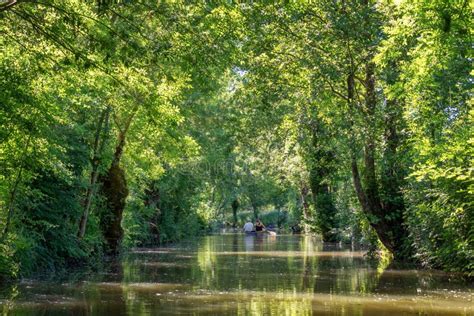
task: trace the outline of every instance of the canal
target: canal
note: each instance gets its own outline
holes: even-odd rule
[[[204,237],[167,247],[157,248],[138,248],[126,254],[120,262],[108,265],[104,271],[85,274],[72,273],[67,278],[42,280],[23,280],[19,283],[3,286],[0,290],[0,310],[6,315],[245,315],[474,315],[474,285],[457,275],[427,270],[393,269],[386,263],[375,263],[365,257],[365,252],[344,245],[324,244],[316,237],[293,235],[263,236],[245,236],[241,234],[222,234]]]

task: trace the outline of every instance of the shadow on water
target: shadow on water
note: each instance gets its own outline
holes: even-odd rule
[[[473,286],[455,275],[434,271],[406,269],[397,269],[389,265],[378,265],[366,258],[363,251],[335,244],[324,244],[318,239],[308,236],[248,236],[236,234],[207,236],[196,241],[165,248],[149,248],[133,249],[117,263],[109,263],[104,271],[53,281],[27,280],[0,288],[0,309],[3,315],[121,315],[249,315],[468,315],[474,315]]]

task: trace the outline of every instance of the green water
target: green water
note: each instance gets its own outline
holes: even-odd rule
[[[474,315],[474,285],[458,276],[435,271],[395,270],[371,263],[364,256],[364,252],[350,249],[350,247],[324,244],[314,237],[282,235],[276,236],[246,236],[238,234],[225,234],[206,237],[171,247],[161,248],[138,249],[126,255],[120,263],[111,264],[105,272],[71,277],[60,281],[27,280],[0,288],[0,312],[7,315],[244,315]]]

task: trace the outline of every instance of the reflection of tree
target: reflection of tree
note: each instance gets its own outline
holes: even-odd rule
[[[312,315],[312,300],[310,296],[302,295],[296,293],[286,292],[278,292],[271,295],[257,295],[253,296],[248,300],[243,300],[237,304],[237,315],[281,315]]]
[[[374,264],[367,261],[366,258],[357,253],[353,254],[340,249],[337,244],[325,243],[322,247],[323,253],[329,254],[334,251],[334,254],[329,256],[327,255],[319,257],[315,260],[316,266],[315,280],[313,289],[314,293],[326,293],[343,294],[356,293],[363,294],[373,292],[378,282],[378,276],[374,269]]]
[[[318,251],[321,246],[321,242],[317,245],[315,244],[315,240],[313,236],[305,235],[301,240],[300,245],[302,253],[303,251],[302,274],[302,280],[300,288],[301,292],[305,292],[313,287],[314,287],[315,280],[314,275],[317,274],[317,265],[318,257],[311,255],[316,251]]]
[[[238,251],[239,247],[239,238],[240,236],[236,234],[235,234],[233,235],[232,236],[232,250],[234,251]]]
[[[376,293],[391,294],[397,294],[402,293],[405,295],[416,295],[417,291],[428,286],[433,286],[432,281],[434,280],[433,275],[427,272],[419,273],[418,271],[406,270],[406,267],[400,267],[398,263],[389,261],[384,264],[384,269],[378,269],[378,281],[374,290]],[[404,270],[400,270],[400,268],[404,268]]]
[[[208,236],[203,239],[198,248],[197,257],[197,262],[200,269],[202,273],[201,284],[203,286],[210,287],[216,277],[217,259],[215,252],[215,240],[212,236]]]
[[[77,309],[81,308],[82,314],[75,310],[72,314],[77,315],[87,315],[96,314],[100,315],[104,314],[109,315],[120,315],[127,314],[127,311],[132,310],[134,304],[137,304],[132,300],[128,299],[127,291],[124,288],[127,277],[126,276],[132,267],[128,262],[124,261],[124,263],[115,260],[107,267],[105,283],[112,281],[111,286],[106,286],[102,287],[100,282],[92,291],[87,291],[87,295],[84,298],[84,304],[83,306],[78,306]],[[88,308],[84,309],[82,308],[88,306]],[[104,302],[108,302],[105,305]]]

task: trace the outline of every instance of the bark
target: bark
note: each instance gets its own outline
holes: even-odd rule
[[[231,205],[233,214],[233,227],[237,227],[237,220],[238,222],[237,216],[237,212],[240,205],[239,201],[236,199],[234,199]]]
[[[369,65],[366,68],[365,88],[366,86],[365,105],[365,114],[368,125],[365,130],[364,149],[364,175],[363,173],[364,186],[362,183],[358,165],[355,140],[352,141],[351,166],[352,176],[357,197],[365,214],[367,215],[369,222],[376,232],[382,243],[392,252],[394,251],[393,242],[387,236],[388,228],[385,224],[378,194],[378,187],[375,168],[375,153],[374,116],[376,104],[375,93],[375,88],[373,74],[373,66]],[[348,80],[348,98],[350,103],[350,107],[354,110],[354,75],[349,73]]]
[[[369,61],[366,66],[366,74],[365,83],[366,93],[365,100],[366,116],[368,125],[366,129],[366,132],[364,148],[364,162],[365,166],[364,177],[366,189],[366,195],[368,206],[372,213],[380,213],[381,209],[377,180],[375,162],[375,124],[376,126],[375,117],[375,111],[377,103],[375,93],[375,85],[374,70],[375,66],[373,62]]]
[[[101,226],[107,245],[107,253],[114,254],[118,253],[120,243],[123,236],[123,230],[121,226],[122,216],[125,205],[125,201],[128,194],[128,190],[124,171],[117,163],[110,168],[102,181],[102,189],[106,202],[106,214],[103,214],[101,221]]]
[[[103,234],[106,241],[106,251],[113,255],[118,253],[121,240],[123,237],[123,230],[121,226],[122,217],[125,207],[126,199],[129,193],[124,171],[120,165],[120,162],[126,142],[126,135],[138,110],[139,103],[137,102],[121,128],[118,122],[117,117],[113,116],[119,130],[118,136],[118,140],[113,157],[112,163],[105,176],[100,179],[102,184],[102,193],[104,196],[106,205],[100,221]]]
[[[389,225],[392,229],[394,239],[399,242],[394,245],[397,258],[405,259],[411,257],[412,251],[411,243],[408,239],[409,234],[405,225],[404,220],[405,204],[402,192],[403,183],[405,176],[402,166],[399,165],[399,156],[398,149],[400,145],[400,138],[397,131],[397,124],[399,124],[401,114],[398,111],[398,103],[394,100],[387,100],[387,116],[385,123],[384,142],[386,146],[383,155],[383,159],[384,163],[382,167],[381,188],[381,206],[387,219]]]
[[[367,213],[369,212],[369,208],[367,200],[362,184],[360,177],[356,155],[352,152],[351,159],[351,165],[352,177],[356,194],[363,210],[363,211]]]
[[[350,130],[351,138],[350,148],[351,154],[351,167],[352,177],[356,195],[361,205],[362,209],[366,214],[369,213],[369,206],[365,192],[363,188],[358,165],[357,158],[356,146],[357,146],[355,138],[354,121],[353,123],[352,115],[349,116],[351,132]],[[355,111],[354,88],[355,84],[354,77],[354,73],[348,73],[347,82],[347,97],[349,105],[349,111],[353,112]]]
[[[300,190],[301,200],[303,208],[303,217],[304,221],[303,230],[306,233],[308,233],[310,229],[309,228],[307,223],[308,223],[310,216],[310,212],[308,200],[307,198],[309,193],[309,189],[304,185],[303,185]]]
[[[259,217],[258,207],[254,204],[252,204],[253,214],[254,212],[254,218],[256,219],[260,218]]]
[[[22,1],[17,0],[13,0],[11,1],[7,1],[1,4],[0,7],[0,12],[6,11],[10,9],[14,6],[21,2]]]
[[[101,219],[101,227],[107,246],[107,252],[113,255],[118,253],[121,240],[123,236],[123,230],[121,226],[122,217],[125,206],[126,199],[129,194],[124,170],[120,167],[120,161],[125,143],[125,134],[121,131],[119,134],[119,141],[115,151],[112,164],[105,176],[101,179],[102,187],[102,192],[104,196],[106,205],[105,214],[102,214]]]
[[[404,204],[399,202],[403,200],[401,196],[400,181],[390,175],[396,174],[395,167],[397,147],[396,121],[392,118],[385,122],[385,141],[387,148],[383,157],[386,168],[379,181],[376,172],[376,111],[377,103],[375,91],[375,77],[374,72],[375,66],[370,60],[365,67],[366,75],[364,84],[366,91],[363,113],[367,123],[364,130],[363,151],[364,172],[361,177],[357,160],[357,153],[355,139],[352,140],[351,149],[351,168],[354,188],[363,211],[367,216],[370,224],[376,232],[380,240],[396,259],[405,259],[409,257],[406,250],[408,237],[403,220]],[[349,105],[351,110],[355,110],[354,99],[354,75],[349,74],[347,84]],[[379,190],[383,192],[385,198],[382,200]]]
[[[89,213],[96,190],[96,185],[98,178],[99,173],[98,170],[100,163],[101,155],[103,151],[105,144],[105,138],[107,137],[110,107],[105,108],[100,115],[94,140],[93,149],[93,153],[91,161],[92,169],[88,188],[87,189],[85,198],[84,203],[84,210],[80,220],[78,237],[83,238],[85,234],[88,218]],[[102,141],[100,141],[101,135],[102,133]],[[105,123],[105,129],[102,128]]]

